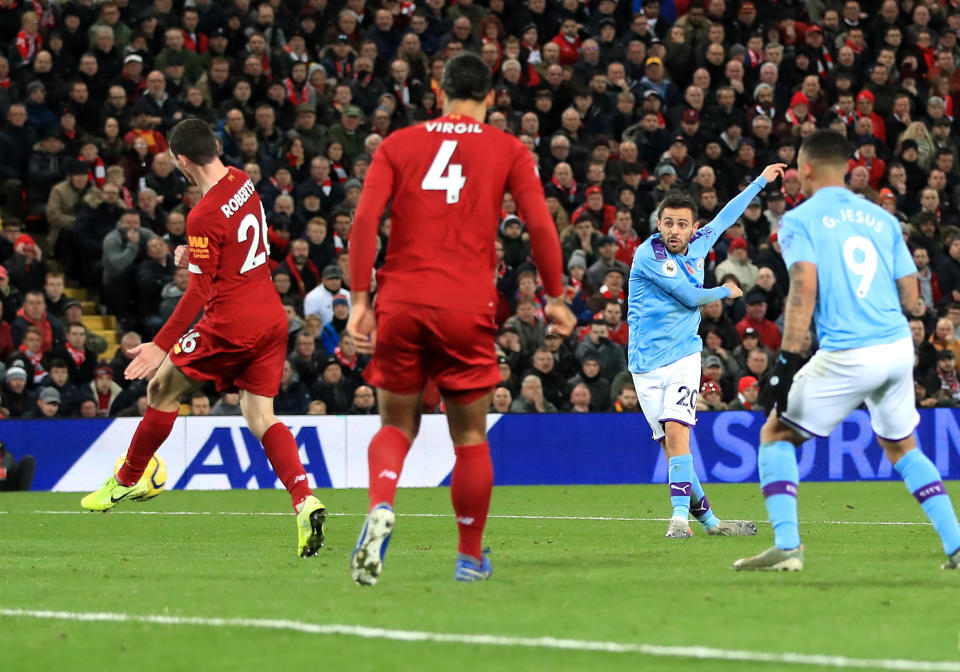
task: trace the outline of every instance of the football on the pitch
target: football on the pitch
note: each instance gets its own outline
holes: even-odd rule
[[[160,494],[164,489],[167,477],[166,465],[162,458],[154,454],[145,470],[144,477],[148,480],[149,486],[149,490],[140,500],[145,501],[153,498]],[[125,459],[125,455],[123,455],[115,462],[114,475],[116,476]]]

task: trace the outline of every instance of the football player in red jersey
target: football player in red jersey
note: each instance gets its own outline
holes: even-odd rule
[[[495,243],[503,194],[510,191],[525,214],[535,257],[549,298],[545,311],[561,334],[568,335],[576,323],[562,296],[561,253],[556,228],[546,208],[544,193],[531,153],[518,139],[482,122],[493,100],[490,69],[475,55],[465,51],[449,61],[443,72],[440,97],[445,116],[391,133],[378,149],[368,173],[352,230],[349,250],[353,309],[347,327],[362,352],[373,354],[363,377],[378,388],[382,428],[369,443],[369,512],[350,562],[353,579],[364,586],[376,584],[394,522],[393,503],[404,460],[419,428],[422,389],[429,378],[437,384],[443,397],[456,456],[450,488],[460,534],[454,578],[463,582],[487,579],[493,571],[481,545],[494,477],[486,436],[486,415],[494,387],[500,380],[495,349]],[[379,288],[375,308],[370,297],[372,270],[377,251],[377,227],[389,201],[391,228],[385,261],[377,276]]]
[[[169,148],[184,175],[203,190],[204,196],[187,217],[189,285],[175,310],[153,341],[131,349],[136,356],[124,372],[127,379],[149,379],[147,408],[116,478],[111,477],[102,488],[81,500],[85,509],[106,511],[125,499],[138,499],[145,484],[141,477],[150,459],[169,434],[180,409],[179,399],[205,381],[214,381],[219,390],[239,389],[241,409],[251,431],[263,444],[270,463],[290,493],[298,520],[298,551],[302,557],[314,556],[323,543],[325,508],[311,492],[292,433],[273,413],[273,400],[279,389],[286,352],[287,320],[268,268],[267,224],[259,197],[246,173],[221,163],[217,138],[203,121],[192,119],[179,122],[168,135]],[[203,317],[191,328],[190,324],[203,309]]]

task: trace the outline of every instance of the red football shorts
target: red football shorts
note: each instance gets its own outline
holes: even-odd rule
[[[241,347],[224,340],[207,328],[201,320],[178,340],[169,353],[170,361],[187,376],[197,381],[214,381],[218,391],[241,389],[265,397],[275,398],[279,390],[286,354],[288,332],[286,324],[280,323],[271,326],[253,347]]]
[[[363,375],[370,384],[397,394],[416,394],[422,391],[428,379],[432,379],[446,396],[457,396],[460,403],[468,403],[456,392],[489,391],[501,380],[495,350],[496,327],[493,316],[398,302],[376,305],[377,339],[375,352]]]

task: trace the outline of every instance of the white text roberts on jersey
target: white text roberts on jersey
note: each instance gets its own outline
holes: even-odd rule
[[[247,180],[233,196],[226,202],[220,208],[225,217],[229,218],[239,210],[244,204],[256,191],[255,187],[250,180]]]

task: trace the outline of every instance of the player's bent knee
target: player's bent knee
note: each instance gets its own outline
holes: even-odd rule
[[[263,435],[274,425],[281,421],[273,414],[259,414],[244,417],[250,430],[258,440],[262,439]]]
[[[149,382],[147,388],[147,400],[149,405],[160,410],[167,410],[163,407],[169,407],[174,405],[178,405],[178,400],[174,394],[173,386],[168,378],[158,373]]]
[[[779,441],[786,441],[798,445],[804,442],[804,438],[789,426],[782,422],[775,412],[771,412],[760,433],[761,443],[769,443]]]

